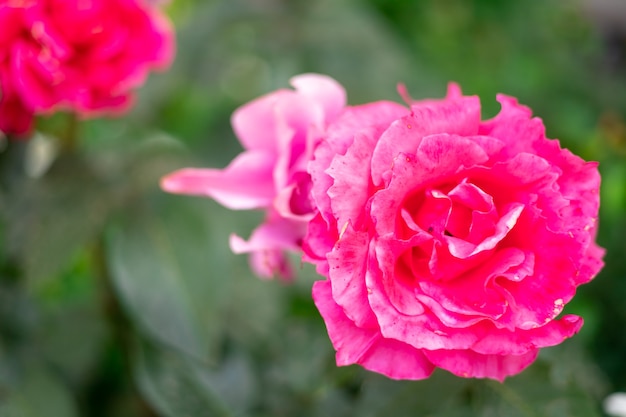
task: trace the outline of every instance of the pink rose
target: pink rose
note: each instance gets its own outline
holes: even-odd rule
[[[579,331],[583,319],[570,314],[556,319],[574,295],[577,286],[591,280],[602,267],[603,250],[594,243],[598,208],[600,179],[596,163],[587,163],[545,136],[543,122],[509,96],[497,96],[503,108],[495,118],[482,122],[478,97],[461,95],[460,88],[452,83],[445,99],[412,103],[410,111],[395,103],[379,102],[350,108],[330,127],[310,166],[313,183],[313,197],[319,212],[312,221],[303,245],[307,256],[328,279],[314,283],[313,296],[337,353],[337,365],[357,364],[395,379],[423,379],[437,366],[463,377],[485,377],[501,380],[524,369],[536,359],[539,348],[558,344]]]
[[[329,77],[313,74],[306,74],[292,78],[291,83],[296,90],[281,89],[259,98],[243,106],[234,112],[232,119],[233,128],[244,149],[224,170],[187,168],[173,173],[162,179],[162,188],[168,192],[207,196],[212,198],[230,209],[263,209],[266,213],[266,219],[252,234],[248,242],[235,235],[231,236],[230,245],[234,253],[250,253],[252,270],[261,277],[272,277],[275,273],[289,279],[292,274],[284,254],[285,250],[299,250],[308,222],[314,213],[310,198],[311,179],[306,169],[313,152],[327,125],[335,119],[345,105],[345,92],[339,84]]]
[[[143,83],[150,69],[167,67],[173,58],[174,38],[170,21],[153,5],[140,0],[26,0],[20,1],[0,0],[0,89],[2,96],[0,103],[0,130],[9,133],[25,133],[32,128],[33,115],[52,112],[61,108],[73,110],[86,117],[105,111],[121,112],[128,108],[132,97],[131,90]]]

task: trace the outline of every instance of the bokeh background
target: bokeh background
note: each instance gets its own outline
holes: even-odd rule
[[[626,391],[626,5],[623,0],[521,1],[477,0],[174,0],[166,9],[177,27],[178,53],[171,71],[153,76],[140,91],[134,110],[121,118],[77,122],[67,113],[38,120],[38,133],[29,141],[1,143],[0,163],[0,416],[117,417],[249,416],[253,417],[430,416],[604,416],[603,401],[609,393]],[[481,96],[485,118],[495,115],[499,108],[494,97],[499,91],[517,97],[545,121],[548,135],[586,159],[599,161],[603,178],[599,243],[607,249],[605,269],[592,283],[582,287],[564,312],[582,315],[586,323],[580,333],[560,346],[543,350],[538,361],[527,370],[503,383],[460,379],[438,370],[430,380],[415,382],[392,381],[357,367],[336,368],[333,350],[310,296],[311,283],[319,277],[294,256],[298,277],[294,284],[259,280],[249,271],[246,257],[230,254],[227,242],[232,231],[246,237],[263,214],[229,211],[207,199],[168,195],[158,189],[159,177],[182,166],[223,167],[241,150],[228,121],[234,109],[257,96],[288,85],[288,78],[304,71],[329,74],[346,87],[350,104],[385,99],[400,101],[395,85],[403,81],[414,98],[443,97],[448,81],[459,82],[465,93]]]

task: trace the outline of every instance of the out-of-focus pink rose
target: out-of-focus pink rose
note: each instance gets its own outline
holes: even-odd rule
[[[34,115],[68,108],[85,117],[104,112],[123,112],[131,103],[132,89],[142,84],[150,70],[166,68],[171,62],[174,52],[174,37],[171,24],[156,6],[140,0],[0,0],[0,130],[6,133],[24,134],[31,128]]]
[[[336,81],[326,76],[311,74],[304,74],[290,79],[295,90],[282,89],[263,96],[239,108],[232,116],[232,126],[244,149],[225,169],[184,169],[166,176],[162,181],[162,188],[167,192],[207,196],[232,209],[262,209],[266,211],[266,219],[252,234],[248,242],[233,234],[230,241],[231,249],[236,253],[250,253],[252,270],[261,277],[272,277],[275,273],[287,279],[293,275],[285,256],[285,250],[299,250],[308,222],[314,213],[310,198],[311,179],[306,170],[315,146],[323,134],[328,123],[335,120],[345,105],[345,91]]]
[[[497,96],[503,108],[495,118],[482,122],[479,98],[461,95],[460,89],[452,83],[445,99],[411,103],[411,109],[385,101],[345,109],[341,118],[330,127],[310,166],[313,197],[319,212],[312,221],[303,245],[307,258],[329,279],[314,284],[313,296],[337,353],[337,365],[357,364],[395,379],[423,379],[437,366],[463,377],[483,377],[501,380],[524,369],[536,359],[539,348],[558,344],[581,329],[582,319],[571,314],[556,319],[574,295],[577,286],[591,280],[602,267],[603,250],[595,244],[600,179],[596,163],[587,163],[545,136],[543,122],[509,96]]]

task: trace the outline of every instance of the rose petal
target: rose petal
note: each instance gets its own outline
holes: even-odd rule
[[[503,240],[506,236],[515,226],[525,206],[518,203],[512,203],[505,209],[506,211],[495,226],[495,230],[493,235],[489,236],[477,245],[466,245],[467,242],[453,237],[445,237],[446,242],[451,255],[457,258],[467,258],[481,252],[493,249],[499,242]]]
[[[418,349],[466,349],[472,346],[478,339],[478,335],[474,332],[463,329],[453,329],[445,326],[431,313],[427,311],[419,315],[399,315],[397,310],[389,300],[383,282],[384,278],[381,268],[377,263],[375,258],[370,256],[370,260],[366,275],[366,283],[368,290],[368,301],[376,317],[383,337],[397,340],[410,345]]]
[[[381,183],[384,172],[391,168],[390,164],[399,153],[405,153],[412,154],[419,146],[425,136],[445,133],[447,134],[468,136],[477,134],[480,122],[480,103],[478,97],[464,97],[453,100],[412,106],[412,114],[395,121],[380,138],[372,158],[372,182],[377,185]]]
[[[299,245],[305,226],[304,222],[296,222],[281,218],[268,220],[255,229],[247,242],[237,235],[231,235],[229,241],[231,250],[236,254],[251,253],[250,262],[253,270],[258,276],[270,278],[276,275],[286,279],[291,279],[293,275],[286,258],[284,251],[299,251]]]
[[[291,281],[294,276],[293,271],[282,249],[259,249],[251,252],[249,260],[251,268],[255,275],[264,279],[269,279],[278,276],[287,281]],[[231,247],[234,245],[238,247],[239,243],[234,243],[231,239]]]
[[[488,332],[475,344],[470,348],[475,352],[483,354],[508,355],[521,355],[538,348],[553,346],[561,343],[566,339],[578,333],[583,324],[582,318],[572,315],[565,315],[559,320],[554,320],[541,327],[528,330],[518,330],[513,332],[503,329]]]
[[[277,130],[275,111],[275,104],[286,97],[294,96],[295,92],[286,89],[282,89],[263,96],[252,101],[240,107],[234,111],[231,120],[232,127],[244,148],[248,150],[263,150],[275,153],[277,144],[276,142]]]
[[[213,198],[221,204],[231,209],[249,209],[269,206],[274,198],[275,191],[273,182],[272,171],[274,167],[274,157],[266,152],[256,151],[248,151],[237,156],[224,170],[212,169],[200,169],[188,168],[177,171],[168,175],[161,180],[161,186],[163,190],[173,193],[206,196]]]
[[[299,250],[299,241],[302,231],[305,226],[303,223],[299,224],[290,220],[278,218],[280,219],[267,221],[255,229],[251,235],[250,239],[246,241],[235,235],[231,235],[230,240],[230,246],[232,251],[238,254],[251,252],[264,249]]]
[[[421,277],[415,273],[415,270],[407,268],[402,268],[403,263],[398,263],[398,259],[402,253],[406,251],[408,247],[413,245],[417,246],[421,243],[433,238],[425,234],[417,234],[408,241],[397,241],[390,237],[385,237],[375,242],[375,254],[378,264],[383,266],[381,269],[381,278],[382,286],[389,301],[400,314],[408,316],[414,316],[423,314],[425,310],[423,305],[417,298],[415,292],[415,281],[419,281]]]
[[[306,98],[310,101],[317,103],[323,108],[326,121],[332,121],[337,117],[346,104],[346,93],[344,88],[335,80],[327,76],[316,74],[301,74],[290,79],[290,84],[295,88],[299,95]]]
[[[376,231],[380,236],[396,229],[396,216],[386,213],[397,213],[407,197],[412,191],[416,191],[438,180],[452,176],[463,169],[484,163],[490,158],[482,147],[469,138],[460,137],[456,135],[440,134],[424,137],[420,143],[415,154],[396,154],[389,164],[392,176],[387,187],[374,194],[370,211],[376,223]]]
[[[341,115],[328,129],[325,140],[320,143],[315,152],[313,158],[308,167],[308,171],[311,175],[313,184],[312,197],[324,219],[328,222],[333,217],[328,190],[334,185],[334,179],[326,172],[335,158],[345,154],[353,143],[356,134],[362,130],[386,128],[392,121],[401,116],[407,114],[408,110],[399,104],[385,101],[380,101],[365,105],[346,108]],[[369,155],[372,152],[362,148],[364,144],[360,140],[354,152],[363,155],[366,151]],[[370,168],[367,164],[359,164],[361,170]],[[350,161],[353,157],[348,156]]]
[[[351,224],[347,224],[334,248],[327,256],[329,268],[334,277],[331,283],[333,298],[338,305],[342,307],[345,313],[358,327],[370,326],[376,321],[367,301],[367,290],[364,277],[369,249],[368,241],[369,237],[367,233],[355,233]]]
[[[7,133],[20,135],[29,132],[32,128],[34,111],[25,104],[21,99],[19,95],[13,88],[14,88],[10,79],[9,71],[0,69],[0,131]]]
[[[370,170],[369,164],[361,163],[370,159],[376,140],[380,133],[380,129],[372,128],[362,130],[355,134],[354,142],[348,149],[345,155],[336,155],[326,172],[334,181],[327,193],[330,198],[332,213],[337,222],[337,226],[341,229],[346,223],[358,224],[368,197]]]
[[[393,379],[408,379],[417,380],[427,378],[435,368],[425,357],[422,352],[400,342],[383,338],[377,328],[358,328],[345,314],[333,300],[329,281],[319,281],[314,283],[313,290],[313,299],[325,322],[333,346],[337,352],[336,357],[338,367],[357,363],[369,370],[383,374]]]
[[[519,356],[511,355],[483,355],[470,350],[448,350],[424,351],[425,356],[436,366],[445,369],[458,376],[464,377],[485,378],[497,379],[502,383],[506,377],[517,374],[530,365],[536,358],[538,354],[538,349]]]

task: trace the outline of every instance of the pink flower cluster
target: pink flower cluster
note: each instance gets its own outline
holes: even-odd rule
[[[34,115],[68,108],[86,117],[105,111],[121,112],[129,107],[131,99],[131,90],[143,83],[150,69],[167,67],[170,63],[174,52],[174,38],[170,22],[154,5],[143,0],[0,0],[0,132],[22,134],[31,130]]]
[[[445,100],[412,101],[408,107],[385,101],[345,107],[343,90],[333,81],[323,76],[305,75],[292,80],[297,91],[282,90],[252,102],[234,113],[233,125],[246,150],[225,170],[184,170],[165,179],[163,187],[169,191],[209,195],[230,208],[264,208],[268,220],[256,230],[248,243],[236,238],[231,243],[234,250],[253,252],[253,268],[264,276],[275,270],[284,273],[281,250],[299,248],[325,279],[314,284],[312,297],[326,324],[338,365],[357,364],[395,379],[424,379],[438,366],[462,377],[503,379],[524,369],[534,361],[540,348],[555,345],[579,331],[583,318],[560,314],[579,286],[591,280],[601,270],[604,251],[595,244],[600,180],[596,163],[587,163],[545,136],[543,122],[513,98],[499,94],[501,113],[489,120],[482,120],[480,101],[476,96],[464,96],[457,85],[451,84]]]

